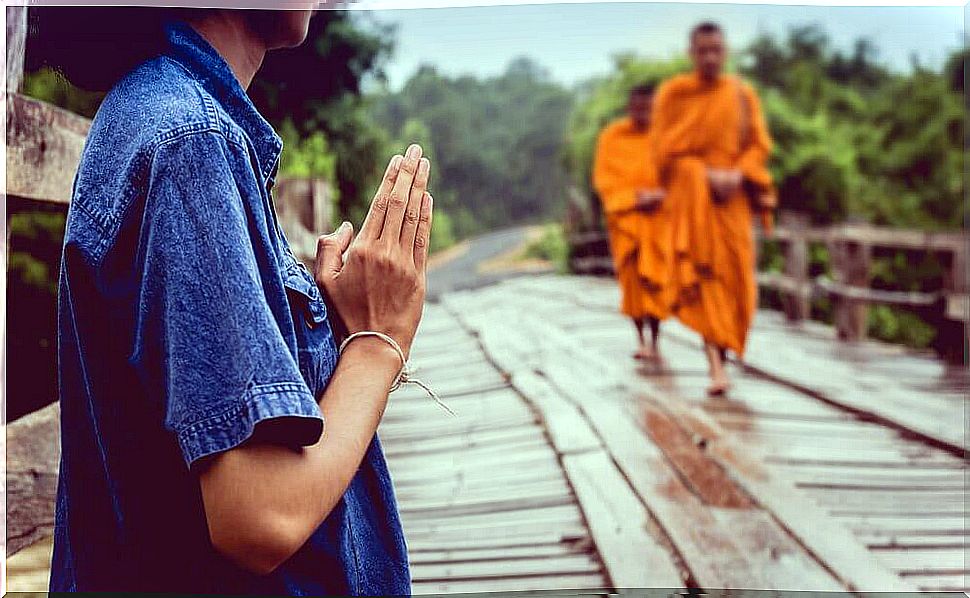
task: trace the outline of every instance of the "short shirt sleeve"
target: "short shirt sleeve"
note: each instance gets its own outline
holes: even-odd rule
[[[216,132],[200,132],[164,143],[153,156],[138,251],[141,268],[132,359],[151,396],[157,396],[164,408],[164,426],[174,434],[186,464],[235,447],[251,437],[258,423],[271,419],[284,424],[285,437],[298,447],[315,443],[323,432],[323,420],[317,402],[301,375],[296,359],[283,336],[268,302],[253,239],[252,216],[246,212],[239,184],[229,164],[231,146]]]

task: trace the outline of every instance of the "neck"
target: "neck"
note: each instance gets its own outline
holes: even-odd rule
[[[702,83],[706,85],[710,85],[716,83],[721,77],[721,73],[719,72],[711,76],[708,76],[701,71],[697,71],[696,74],[698,78]]]
[[[229,10],[217,10],[202,18],[190,22],[191,26],[217,51],[228,64],[236,78],[244,89],[248,89],[266,54],[266,46],[249,26],[241,11]]]

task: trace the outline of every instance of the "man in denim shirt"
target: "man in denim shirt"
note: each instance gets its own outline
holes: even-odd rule
[[[310,11],[209,11],[166,25],[167,49],[126,75],[106,97],[92,125],[77,176],[67,224],[60,281],[59,332],[62,449],[50,591],[167,591],[272,595],[407,594],[410,590],[407,556],[390,478],[375,432],[402,361],[395,344],[407,354],[421,316],[432,199],[426,190],[430,165],[416,145],[392,159],[359,235],[346,222],[335,234],[321,238],[313,274],[295,259],[276,221],[270,194],[283,145],[244,92],[268,50],[296,45],[305,38]],[[356,337],[339,356],[329,318],[338,316],[348,333],[371,331],[385,334]],[[328,314],[321,286],[336,313]]]

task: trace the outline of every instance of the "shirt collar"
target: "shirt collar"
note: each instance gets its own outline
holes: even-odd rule
[[[223,108],[234,122],[240,126],[252,142],[255,149],[260,173],[267,184],[272,186],[282,148],[282,141],[273,128],[258,111],[223,57],[200,35],[187,23],[180,21],[172,21],[166,24],[166,35],[169,44],[168,55],[186,68],[189,72]]]

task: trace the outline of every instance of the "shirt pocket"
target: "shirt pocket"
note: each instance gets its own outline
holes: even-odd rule
[[[315,396],[319,397],[329,380],[335,365],[337,352],[325,302],[312,276],[306,268],[294,258],[288,257],[283,279],[292,316],[296,338],[300,371],[308,386]]]

